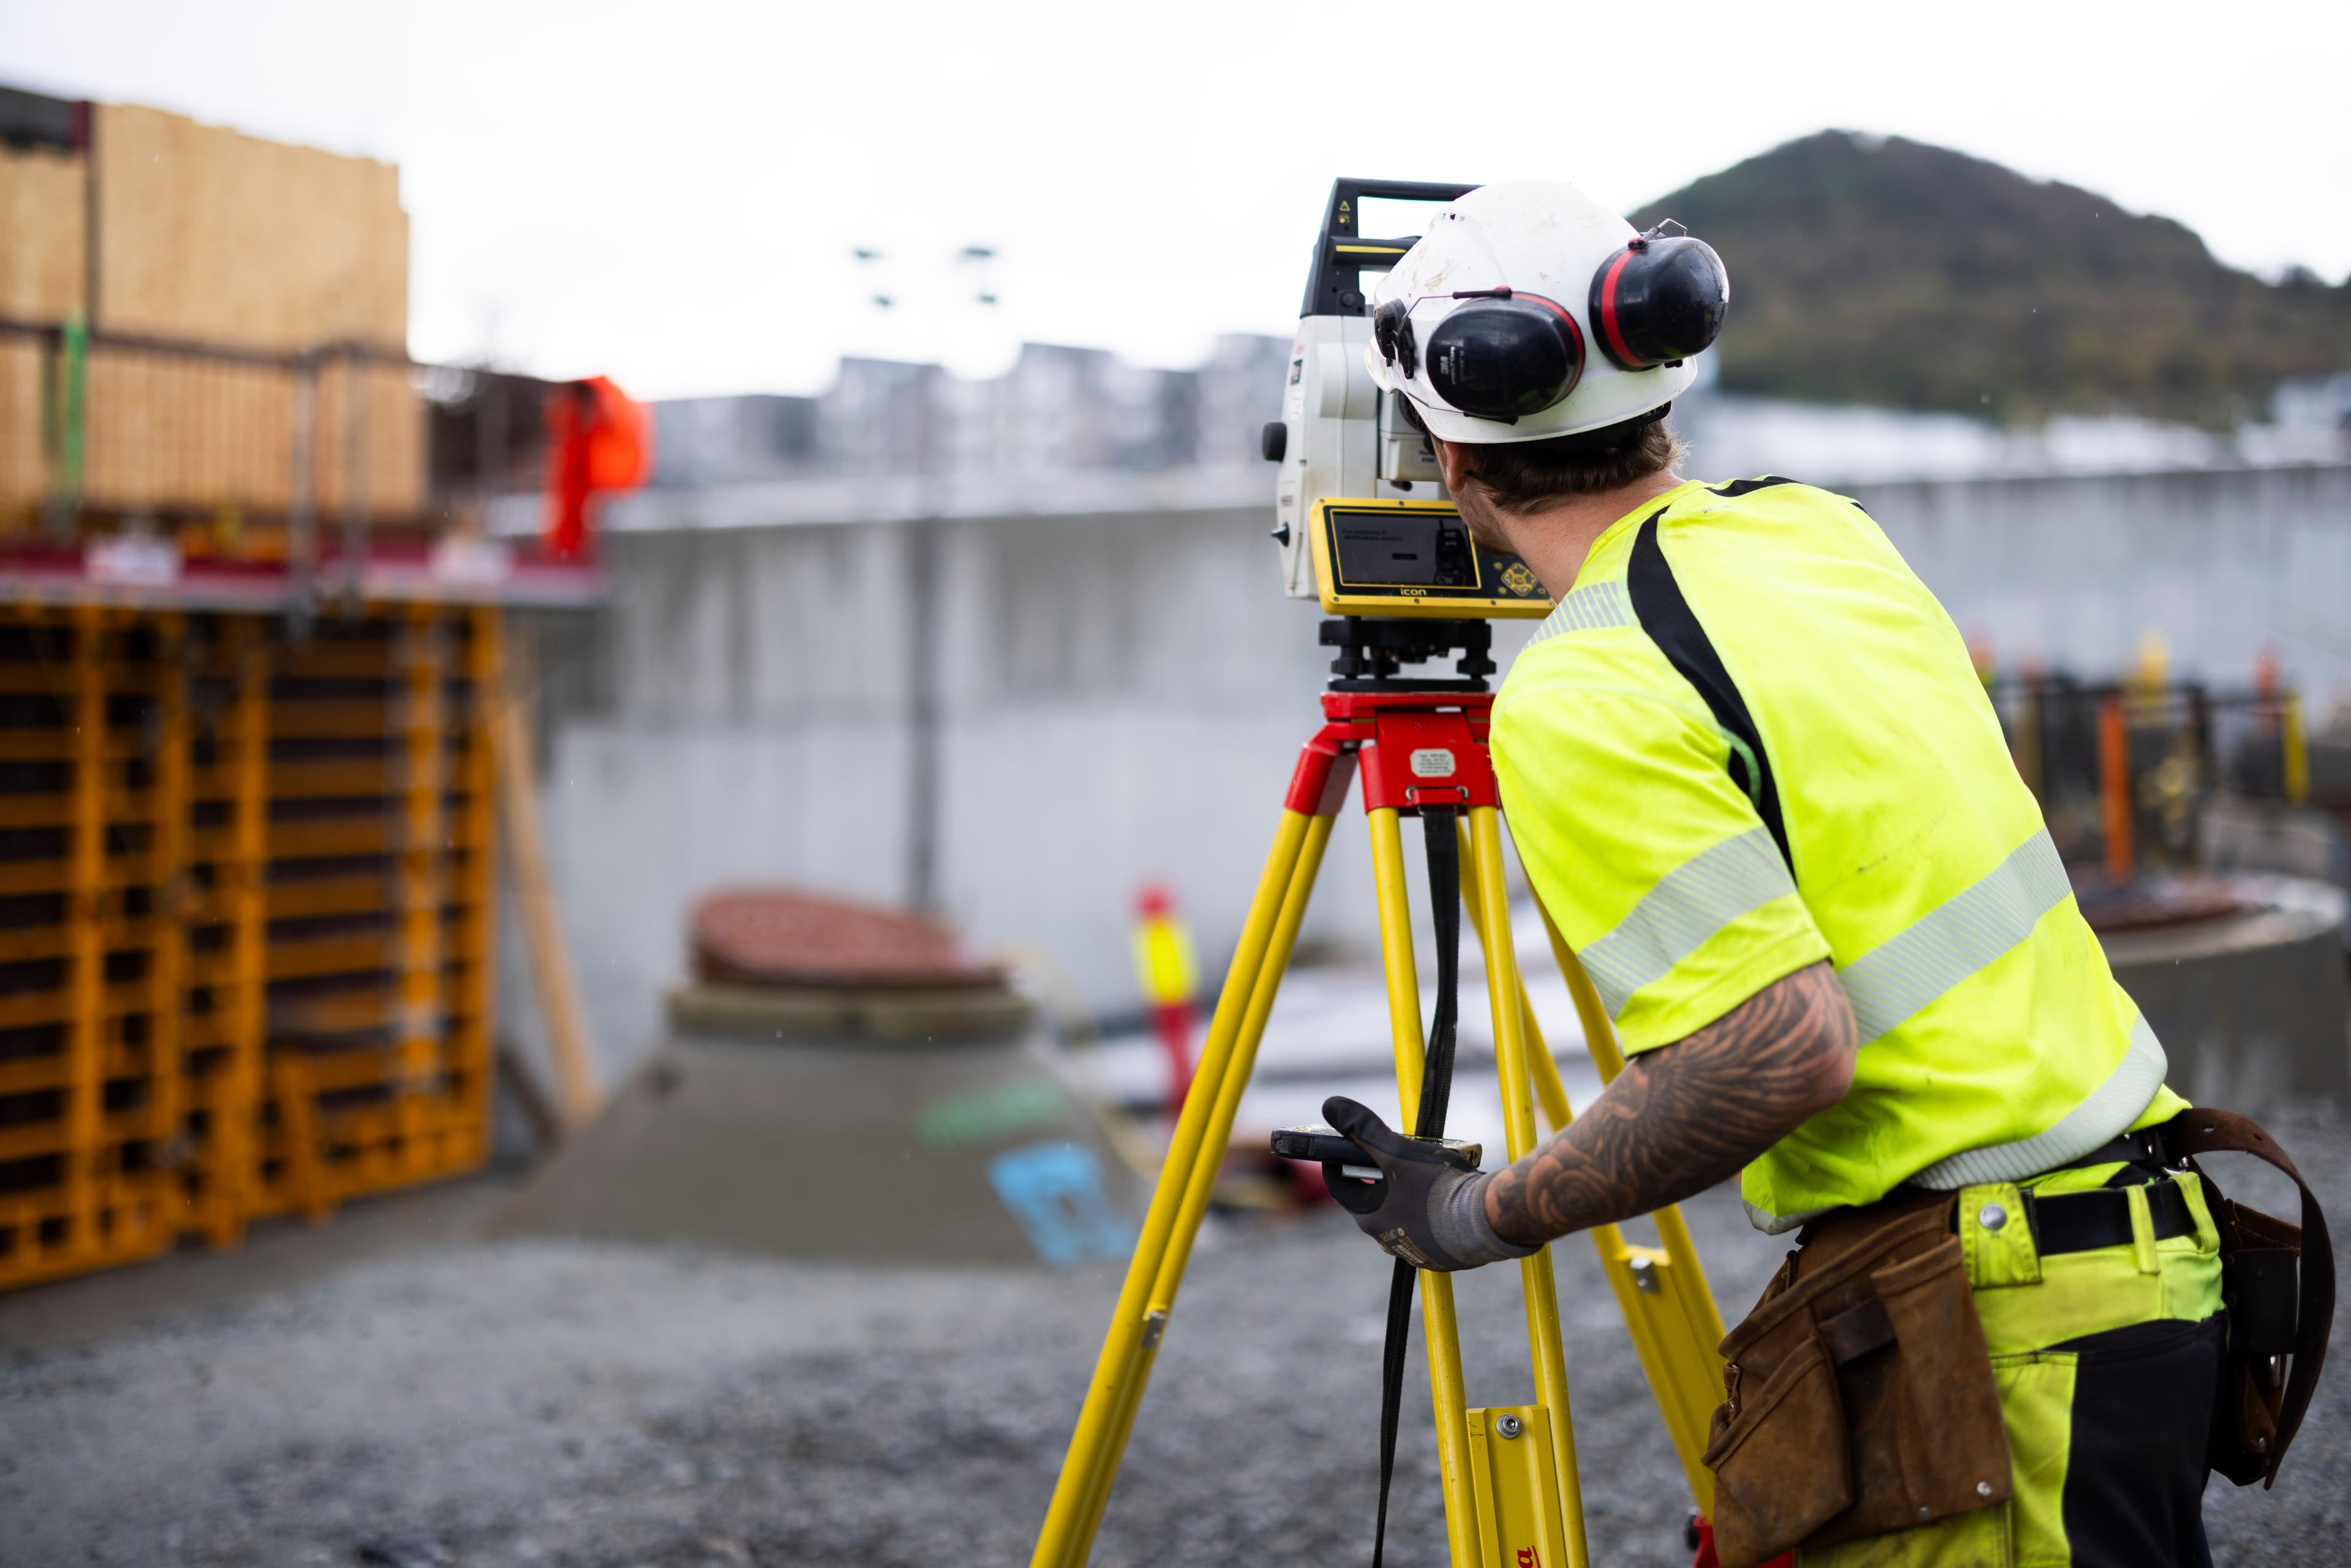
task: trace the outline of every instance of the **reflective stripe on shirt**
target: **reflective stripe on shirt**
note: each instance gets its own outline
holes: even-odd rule
[[[1733,920],[1796,889],[1768,831],[1759,827],[1722,841],[1695,856],[1660,879],[1614,929],[1590,945],[1579,956],[1614,1019],[1635,992],[1660,978]]]
[[[1857,1043],[1865,1046],[1888,1032],[1961,982],[2029,938],[2043,915],[2071,894],[2070,882],[2045,829],[2039,830],[1989,873],[1927,914],[1895,936],[1838,970],[1857,1022]]]
[[[1636,623],[1623,580],[1597,582],[1571,591],[1555,607],[1529,640],[1529,647],[1562,632],[1616,627],[1631,627]]]
[[[2020,1180],[2060,1166],[2125,1133],[2147,1108],[2163,1083],[2168,1069],[2168,1056],[2142,1015],[2135,1019],[2124,1058],[2109,1075],[2064,1117],[2037,1134],[2019,1141],[1962,1151],[1913,1174],[1912,1185],[1948,1191],[1978,1183]]]

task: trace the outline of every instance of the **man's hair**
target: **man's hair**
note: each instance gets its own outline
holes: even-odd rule
[[[1522,512],[1560,496],[1594,494],[1618,488],[1670,468],[1687,457],[1687,444],[1675,434],[1660,411],[1599,430],[1527,443],[1477,444],[1469,449],[1475,454],[1474,476],[1499,508]]]

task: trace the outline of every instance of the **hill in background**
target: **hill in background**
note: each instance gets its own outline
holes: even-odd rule
[[[2226,427],[2263,416],[2279,381],[2351,370],[2351,280],[2337,287],[2304,274],[2274,285],[2218,263],[2194,232],[2169,219],[2127,214],[2105,198],[2060,183],[2036,183],[1993,162],[1907,140],[1825,131],[1750,159],[1649,204],[1634,222],[1677,218],[1722,254],[1732,281],[1732,313],[1718,350],[1722,388],[1756,395],[1988,414],[2014,423],[2062,413],[2143,414]]]

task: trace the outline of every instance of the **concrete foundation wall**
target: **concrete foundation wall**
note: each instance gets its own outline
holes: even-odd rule
[[[1132,893],[1146,878],[1173,885],[1213,969],[1238,934],[1297,749],[1314,729],[1324,668],[1313,607],[1279,596],[1266,507],[1222,509],[619,532],[606,541],[614,596],[590,617],[538,624],[551,847],[592,1021],[610,1071],[620,1071],[657,1032],[659,991],[680,973],[684,911],[699,894],[729,883],[777,882],[890,901],[907,887],[914,550],[935,529],[940,898],[978,946],[1041,950],[1097,1008],[1134,1006],[1127,948]],[[2162,630],[2179,672],[2241,685],[2266,646],[2324,713],[2332,694],[2351,695],[2351,631],[2336,606],[2351,573],[2351,467],[2163,476],[1861,486],[1856,493],[1966,631],[1988,635],[1999,658],[2105,674],[2127,664],[2150,627]],[[1343,821],[1308,928],[1309,939],[1367,945],[1374,936],[1367,855],[1355,818]],[[538,1030],[515,943],[503,963],[508,1029],[528,1039]]]
[[[2027,660],[2087,675],[2116,673],[2130,663],[2148,631],[2159,631],[2169,647],[2175,673],[2245,686],[2263,649],[2275,652],[2286,678],[2305,691],[2316,718],[2351,694],[2351,618],[2343,608],[2351,576],[2351,465],[2109,476],[1851,486],[1966,633],[1986,636],[2003,668]]]

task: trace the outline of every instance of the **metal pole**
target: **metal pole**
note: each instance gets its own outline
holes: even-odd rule
[[[366,362],[355,350],[343,355],[344,382],[343,516],[340,549],[342,590],[346,612],[355,616],[361,611],[367,538],[366,495],[367,464],[367,409]]]
[[[289,580],[288,626],[297,639],[307,636],[315,607],[317,553],[317,484],[316,444],[319,365],[316,357],[308,357],[295,369],[290,413],[290,485],[287,549]]]
[[[940,908],[938,821],[941,788],[938,653],[940,521],[937,496],[938,439],[935,398],[936,366],[921,368],[916,411],[917,506],[905,535],[908,580],[908,756],[906,820],[907,904],[915,910],[935,913]]]

